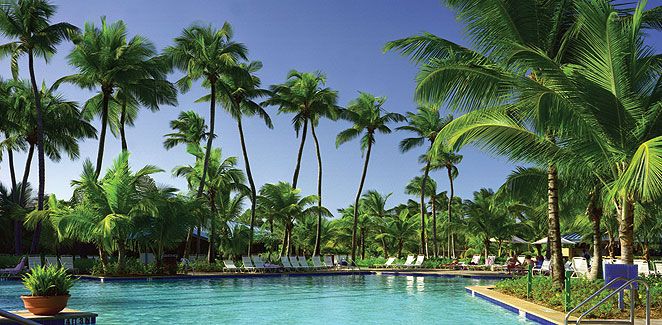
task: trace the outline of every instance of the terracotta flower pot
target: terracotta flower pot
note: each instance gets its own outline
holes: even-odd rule
[[[52,316],[57,314],[64,309],[67,305],[68,300],[70,296],[66,295],[67,296],[21,296],[22,301],[23,300],[25,308],[33,314],[43,316]]]

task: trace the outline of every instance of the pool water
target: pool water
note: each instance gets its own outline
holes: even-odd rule
[[[81,280],[73,288],[69,308],[98,313],[97,324],[223,324],[227,323],[244,324],[385,324],[530,324],[515,314],[465,293],[464,287],[470,285],[486,285],[494,281],[458,278],[371,275],[342,275],[338,276],[289,276],[277,277],[137,282],[108,282],[104,283]],[[24,309],[18,295],[27,293],[19,281],[2,281],[0,285],[0,309],[10,310]]]

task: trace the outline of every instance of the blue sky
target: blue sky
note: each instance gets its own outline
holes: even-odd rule
[[[417,104],[412,100],[416,67],[395,53],[382,53],[382,47],[388,41],[427,31],[462,44],[467,43],[451,12],[435,0],[399,1],[395,0],[377,1],[338,0],[334,1],[300,1],[290,0],[268,1],[223,0],[211,1],[137,1],[133,0],[93,1],[55,1],[59,8],[54,21],[67,21],[81,27],[88,21],[99,24],[101,16],[106,16],[109,22],[125,20],[130,35],[141,34],[154,42],[159,50],[171,44],[173,38],[194,21],[203,22],[219,27],[227,20],[234,26],[235,40],[248,45],[250,59],[263,61],[264,67],[259,73],[264,85],[284,82],[288,70],[310,71],[320,70],[328,76],[328,86],[339,91],[340,104],[345,105],[362,90],[388,98],[384,109],[400,113],[415,110]],[[166,171],[155,176],[158,182],[186,189],[185,181],[170,175],[173,166],[191,163],[191,158],[182,147],[166,151],[162,146],[163,135],[169,132],[168,122],[176,117],[180,111],[192,109],[208,118],[208,103],[197,104],[193,101],[206,93],[198,84],[188,93],[179,95],[179,104],[175,107],[163,106],[159,112],[142,111],[135,127],[128,129],[127,135],[132,165],[137,168],[153,163]],[[290,116],[276,114],[276,108],[269,108],[276,128],[269,130],[258,120],[247,120],[245,124],[249,153],[257,186],[282,180],[291,181],[299,142],[290,123]],[[353,202],[361,171],[362,158],[358,140],[335,148],[335,134],[348,127],[348,123],[322,121],[318,133],[321,143],[324,168],[324,203],[332,212]],[[369,167],[365,188],[393,194],[389,202],[390,207],[409,198],[403,191],[406,183],[421,172],[417,159],[423,148],[402,155],[398,149],[398,142],[408,134],[401,132],[378,136]],[[456,183],[456,194],[466,198],[481,187],[497,188],[514,166],[503,159],[489,156],[472,147],[461,150],[464,157]],[[74,161],[65,158],[60,163],[47,162],[46,191],[64,199],[71,197],[70,181],[78,177],[84,159],[96,157],[97,139],[81,142],[81,158]],[[213,144],[221,147],[225,156],[241,156],[236,126],[222,110],[218,112],[216,128],[218,137]],[[50,84],[59,77],[75,72],[66,64],[66,56],[72,48],[72,44],[63,44],[47,66],[41,61],[37,66],[37,78]],[[317,169],[313,142],[307,142],[298,186],[307,194],[315,194]],[[83,103],[92,93],[67,85],[60,88],[66,98]],[[104,167],[120,152],[120,142],[109,134],[107,139]],[[441,171],[432,174],[441,191],[449,189],[445,173]],[[0,163],[0,182],[8,184],[7,161]],[[22,176],[25,154],[16,156],[17,173]],[[0,63],[1,76],[9,79],[8,59]],[[30,178],[36,189],[36,156]],[[658,53],[660,48],[660,33],[653,37]],[[22,77],[27,77],[26,63],[21,61]],[[170,78],[175,81],[182,73],[176,72]],[[99,128],[99,120],[93,124]]]

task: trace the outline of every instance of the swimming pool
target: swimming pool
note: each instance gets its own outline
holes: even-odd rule
[[[247,324],[347,324],[386,323],[403,324],[530,324],[513,313],[467,294],[463,287],[470,285],[485,285],[494,281],[459,278],[373,275],[342,275],[338,276],[298,276],[210,279],[203,280],[107,282],[103,283],[80,280],[72,291],[69,308],[98,313],[97,324],[217,324],[232,323]],[[19,281],[2,281],[0,285],[0,309],[24,309],[18,295],[26,292]]]

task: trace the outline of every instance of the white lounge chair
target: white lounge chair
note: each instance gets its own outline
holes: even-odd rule
[[[41,257],[42,256],[36,255],[30,255],[28,258],[28,265],[29,269],[32,269],[38,266],[42,266]]]
[[[424,255],[418,255],[416,259],[416,260],[412,266],[414,268],[421,268],[424,261],[425,257]]]
[[[633,262],[637,266],[639,275],[646,276],[653,274],[655,273],[650,270],[649,264],[646,260],[640,259],[634,259]]]
[[[68,271],[74,273],[78,273],[75,271],[77,271],[74,265],[74,257],[71,255],[64,255],[60,257],[60,265],[66,269]]]
[[[389,257],[385,263],[383,264],[374,265],[374,267],[381,268],[388,268],[392,267],[392,266],[396,259],[395,257]]]
[[[304,269],[310,269],[313,268],[309,266],[305,257],[306,256],[298,256],[298,262],[300,267]]]
[[[59,267],[59,261],[57,256],[52,256],[48,255],[50,256],[45,256],[45,261],[46,261],[45,265],[47,266],[51,266],[51,265],[55,267]]]
[[[415,259],[415,256],[413,255],[408,255],[407,259],[406,259],[405,263],[397,265],[400,267],[404,267],[407,268],[412,266]]]
[[[237,272],[241,272],[241,269],[236,266],[233,260],[225,260],[223,261],[225,268],[224,266],[224,271]]]
[[[662,275],[662,261],[655,261],[653,262],[655,270],[655,271],[657,275]]]
[[[252,261],[254,266],[257,271],[267,272],[272,270],[274,269],[268,268],[267,268],[262,260],[259,256],[255,255],[252,256]]]
[[[473,256],[468,266],[467,264],[467,268],[473,269],[478,268],[482,268],[483,266],[484,265],[480,265],[481,254],[476,254],[474,255]]]
[[[295,269],[293,265],[292,266],[287,256],[281,256],[281,264],[282,264],[284,269],[287,270],[293,270]]]
[[[300,270],[304,268],[304,267],[300,265],[298,259],[295,257],[297,256],[289,256],[289,260],[292,267],[296,270]]]
[[[518,261],[520,265],[524,265],[524,264],[526,257],[525,255],[519,255],[517,258]]]
[[[320,261],[320,256],[319,256],[315,255],[317,256],[312,256],[311,261],[312,259],[313,267],[317,269],[322,269],[326,268],[326,266],[322,264],[321,259]]]
[[[335,266],[333,262],[333,257],[331,255],[327,255],[325,256],[324,257],[324,263],[327,268],[334,268]]]
[[[251,258],[248,256],[242,256],[243,269],[244,269],[247,271],[256,271],[256,269],[252,262]]]
[[[573,257],[572,261],[573,277],[578,277],[587,278],[589,274],[589,268],[587,262],[587,260],[583,257]]]

